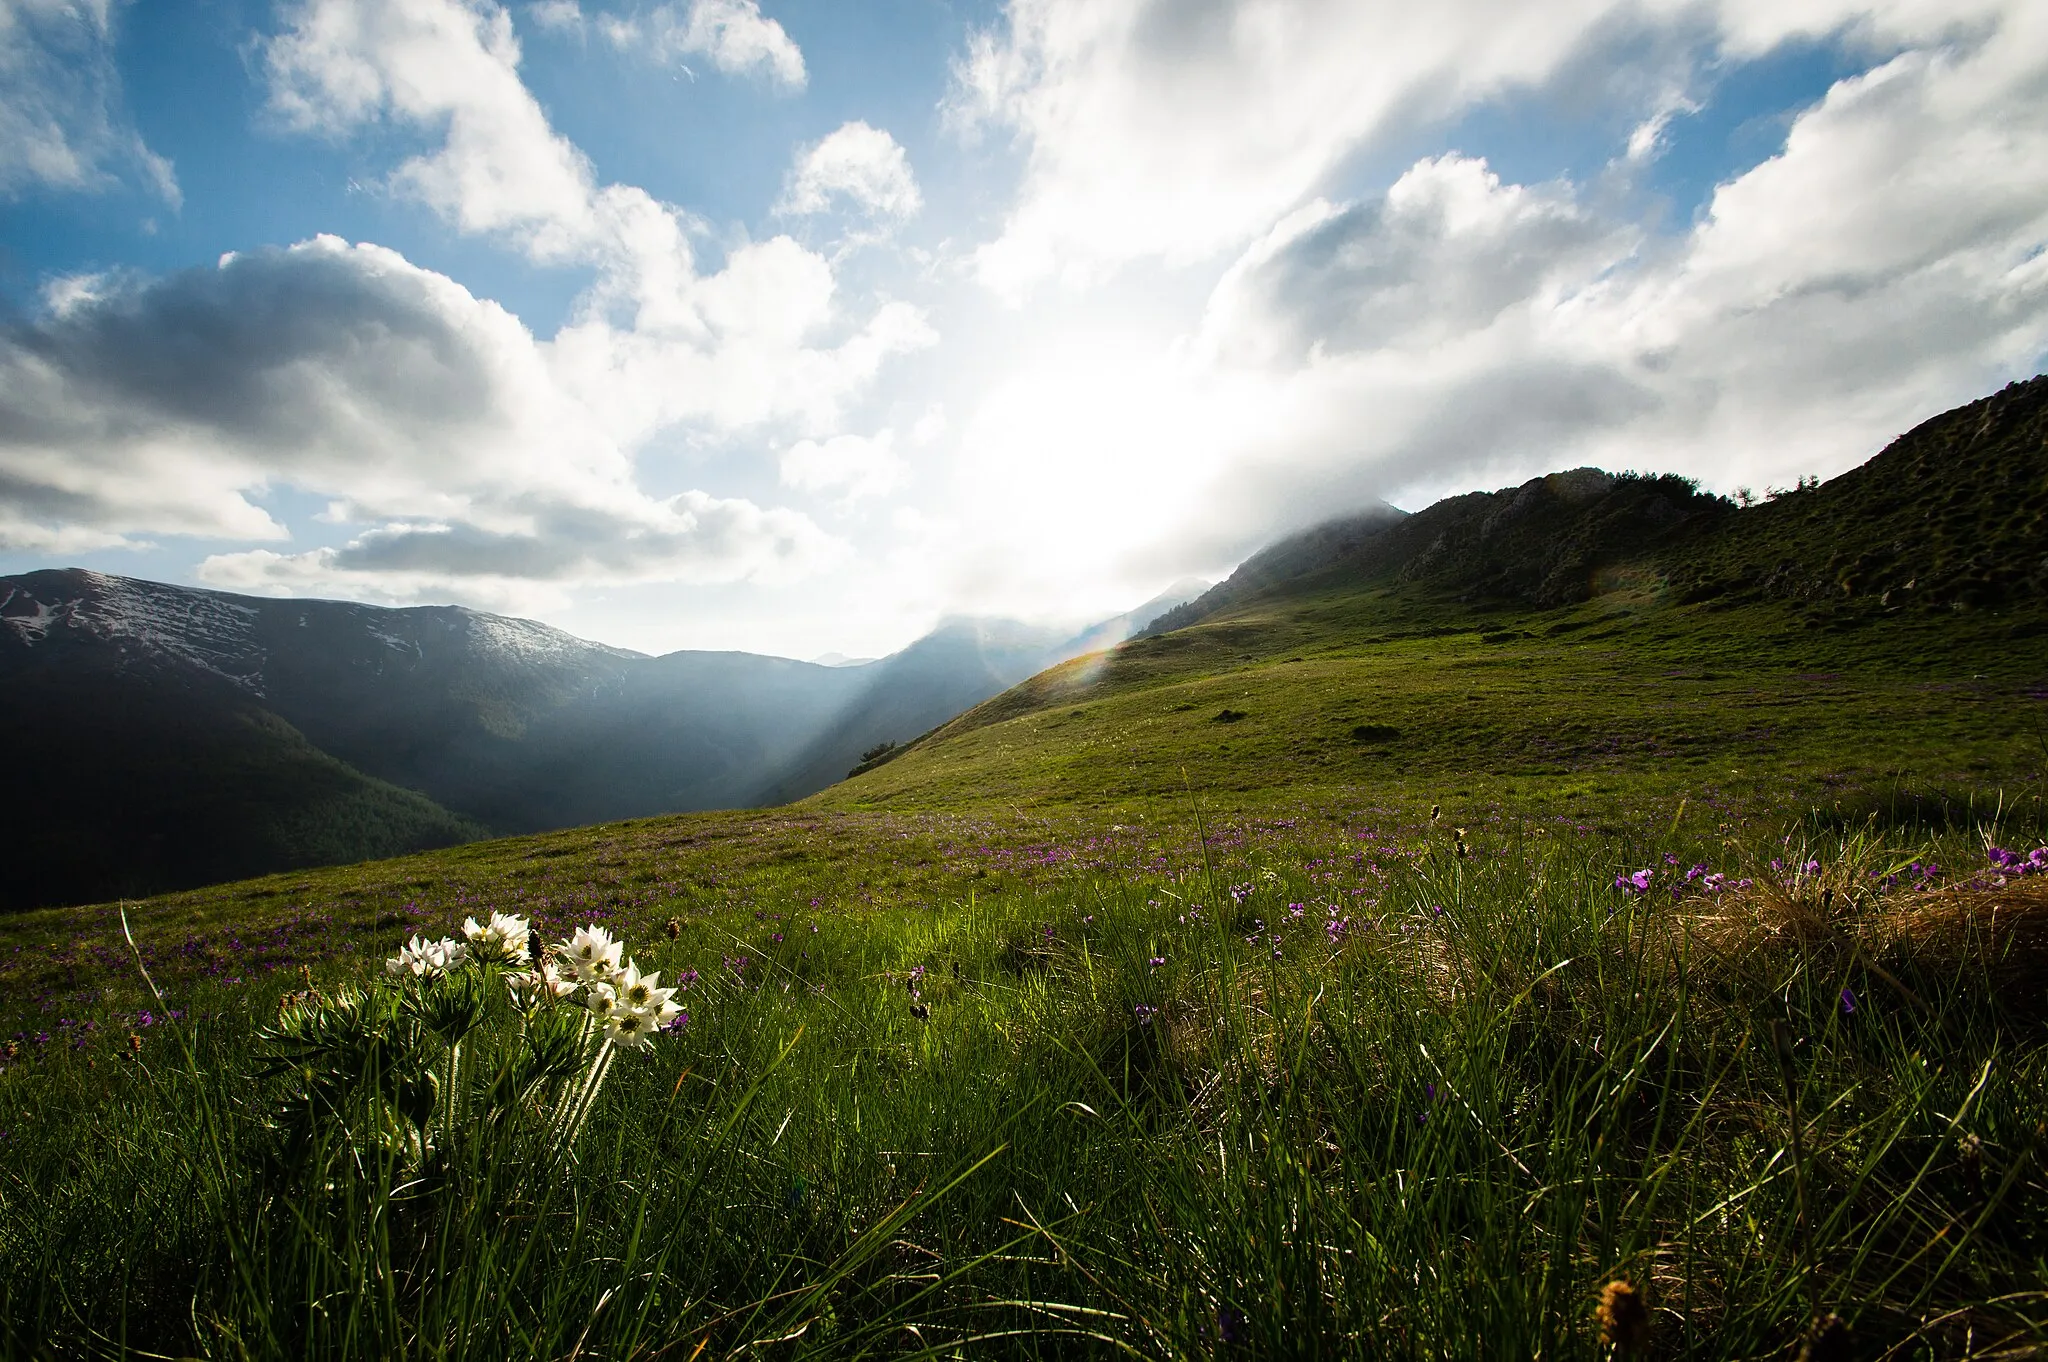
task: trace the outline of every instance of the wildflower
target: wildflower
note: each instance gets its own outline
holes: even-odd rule
[[[1641,895],[1649,890],[1654,878],[1654,869],[1647,868],[1634,872],[1617,875],[1614,883],[1617,890],[1634,895]]]
[[[527,919],[505,913],[494,913],[488,924],[479,924],[474,917],[466,918],[462,928],[463,935],[478,958],[489,961],[513,961],[528,954],[530,925]]]
[[[593,1015],[607,1022],[615,1016],[632,1010],[620,1007],[616,993],[610,984],[594,983],[585,988],[584,1005]]]
[[[604,1017],[604,1032],[606,1039],[624,1049],[642,1048],[650,1043],[656,1026],[647,1015],[626,1008],[617,1008]]]
[[[564,977],[552,962],[546,962],[537,969],[506,975],[506,983],[516,1006],[523,1012],[530,1011],[543,1001],[566,998],[578,987],[574,982]]]
[[[1603,1288],[1594,1314],[1604,1340],[1623,1354],[1642,1352],[1648,1341],[1650,1318],[1644,1298],[1627,1280],[1619,1278],[1609,1282]]]
[[[1846,986],[1841,989],[1840,996],[1840,1004],[1842,1012],[1846,1015],[1855,1013],[1857,1006],[1856,997],[1851,988]]]
[[[1159,1010],[1157,1007],[1142,1003],[1134,1006],[1134,1016],[1139,1025],[1150,1025]]]
[[[1163,966],[1166,962],[1166,958],[1162,956],[1155,956],[1149,958],[1149,967],[1155,970]]]
[[[434,977],[445,973],[459,965],[467,957],[468,949],[465,943],[449,938],[428,942],[416,934],[396,955],[388,959],[385,966],[387,973],[399,977],[409,975],[420,978]]]
[[[678,989],[659,987],[659,971],[651,971],[643,975],[633,962],[629,962],[615,983],[616,997],[622,1006],[649,1017],[661,1017],[665,1020],[664,1014],[672,1015],[676,1009],[670,1001]]]
[[[580,983],[595,984],[607,982],[620,968],[623,945],[614,939],[603,926],[592,925],[577,930],[570,939],[556,945],[555,950],[566,976]]]

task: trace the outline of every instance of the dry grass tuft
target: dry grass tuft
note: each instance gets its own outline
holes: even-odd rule
[[[1950,972],[1965,968],[1981,972],[2004,1002],[2035,1012],[2048,1011],[2048,879],[2029,877],[1996,887],[1948,889],[1905,896],[1874,916],[1865,931],[1868,947],[1877,959],[1896,968]]]
[[[1693,962],[1718,972],[1737,973],[1774,962],[1788,952],[1856,960],[1911,995],[1910,978],[1953,979],[1964,973],[1982,977],[2003,1002],[2034,1014],[2048,1013],[2048,878],[2016,878],[1998,887],[1975,884],[1902,890],[1879,896],[1859,887],[1853,865],[1839,878],[1847,884],[1759,880],[1751,889],[1715,900],[1710,911],[1685,917],[1680,925],[1693,948]]]

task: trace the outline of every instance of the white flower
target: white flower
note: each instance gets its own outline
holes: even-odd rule
[[[481,958],[508,961],[523,959],[529,948],[530,926],[528,920],[515,915],[495,913],[488,924],[479,924],[473,916],[463,923],[463,935]]]
[[[522,1012],[530,1012],[544,1000],[560,999],[573,992],[576,986],[563,978],[550,962],[537,969],[511,973],[504,977],[515,1006]]]
[[[620,1004],[646,1017],[653,1018],[666,1007],[676,1011],[670,1001],[677,989],[658,987],[659,971],[641,974],[635,963],[629,961],[624,970],[613,983]]]
[[[654,1023],[648,1016],[636,1011],[620,1008],[605,1019],[604,1030],[606,1038],[622,1048],[640,1048],[649,1044],[656,1028]]]
[[[602,926],[591,926],[580,929],[568,940],[557,945],[554,949],[567,976],[581,983],[596,984],[608,982],[619,970],[623,947]]]
[[[395,976],[431,977],[443,974],[460,964],[467,957],[468,949],[465,943],[449,938],[428,942],[416,934],[397,955],[386,961],[386,972]]]
[[[620,1008],[615,990],[609,984],[595,983],[586,987],[583,1004],[593,1014],[604,1021],[631,1009]]]

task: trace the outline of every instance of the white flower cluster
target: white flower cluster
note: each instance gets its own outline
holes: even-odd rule
[[[474,917],[465,919],[462,932],[470,947],[482,960],[508,962],[525,960],[529,950],[530,926],[528,919],[504,913],[494,913],[488,924],[479,924]]]
[[[529,1009],[545,999],[568,999],[585,1008],[602,1023],[606,1038],[624,1048],[636,1048],[649,1044],[654,1034],[680,1014],[681,1008],[672,1001],[677,989],[659,987],[659,971],[641,972],[632,960],[622,961],[623,947],[604,927],[592,926],[579,929],[570,939],[556,944],[539,968],[507,979],[518,1005]]]
[[[602,926],[589,926],[551,947],[536,967],[504,976],[515,1005],[528,1012],[544,1003],[563,999],[587,1009],[602,1025],[606,1038],[625,1048],[642,1047],[682,1012],[672,1000],[678,989],[660,987],[658,971],[642,973],[632,960],[623,960],[623,946]],[[447,973],[469,960],[482,964],[507,964],[525,960],[532,940],[529,920],[499,912],[485,925],[470,917],[462,926],[464,940],[448,938],[430,942],[416,936],[385,964],[388,974],[399,977],[431,978]]]
[[[394,976],[434,977],[446,973],[462,963],[468,957],[469,948],[464,942],[449,938],[428,942],[416,934],[397,954],[386,961],[386,972]]]

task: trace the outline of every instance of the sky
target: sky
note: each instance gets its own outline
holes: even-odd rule
[[[1215,578],[1277,535],[1384,499],[1405,508],[1574,466],[1682,472],[1726,493],[1842,473],[1920,420],[2041,371],[2048,356],[2048,11],[2038,0],[869,0],[177,0],[0,0],[0,574],[69,565],[256,594],[463,605],[537,618],[619,647],[877,656],[960,614],[1074,624],[1120,612],[1185,577]]]

